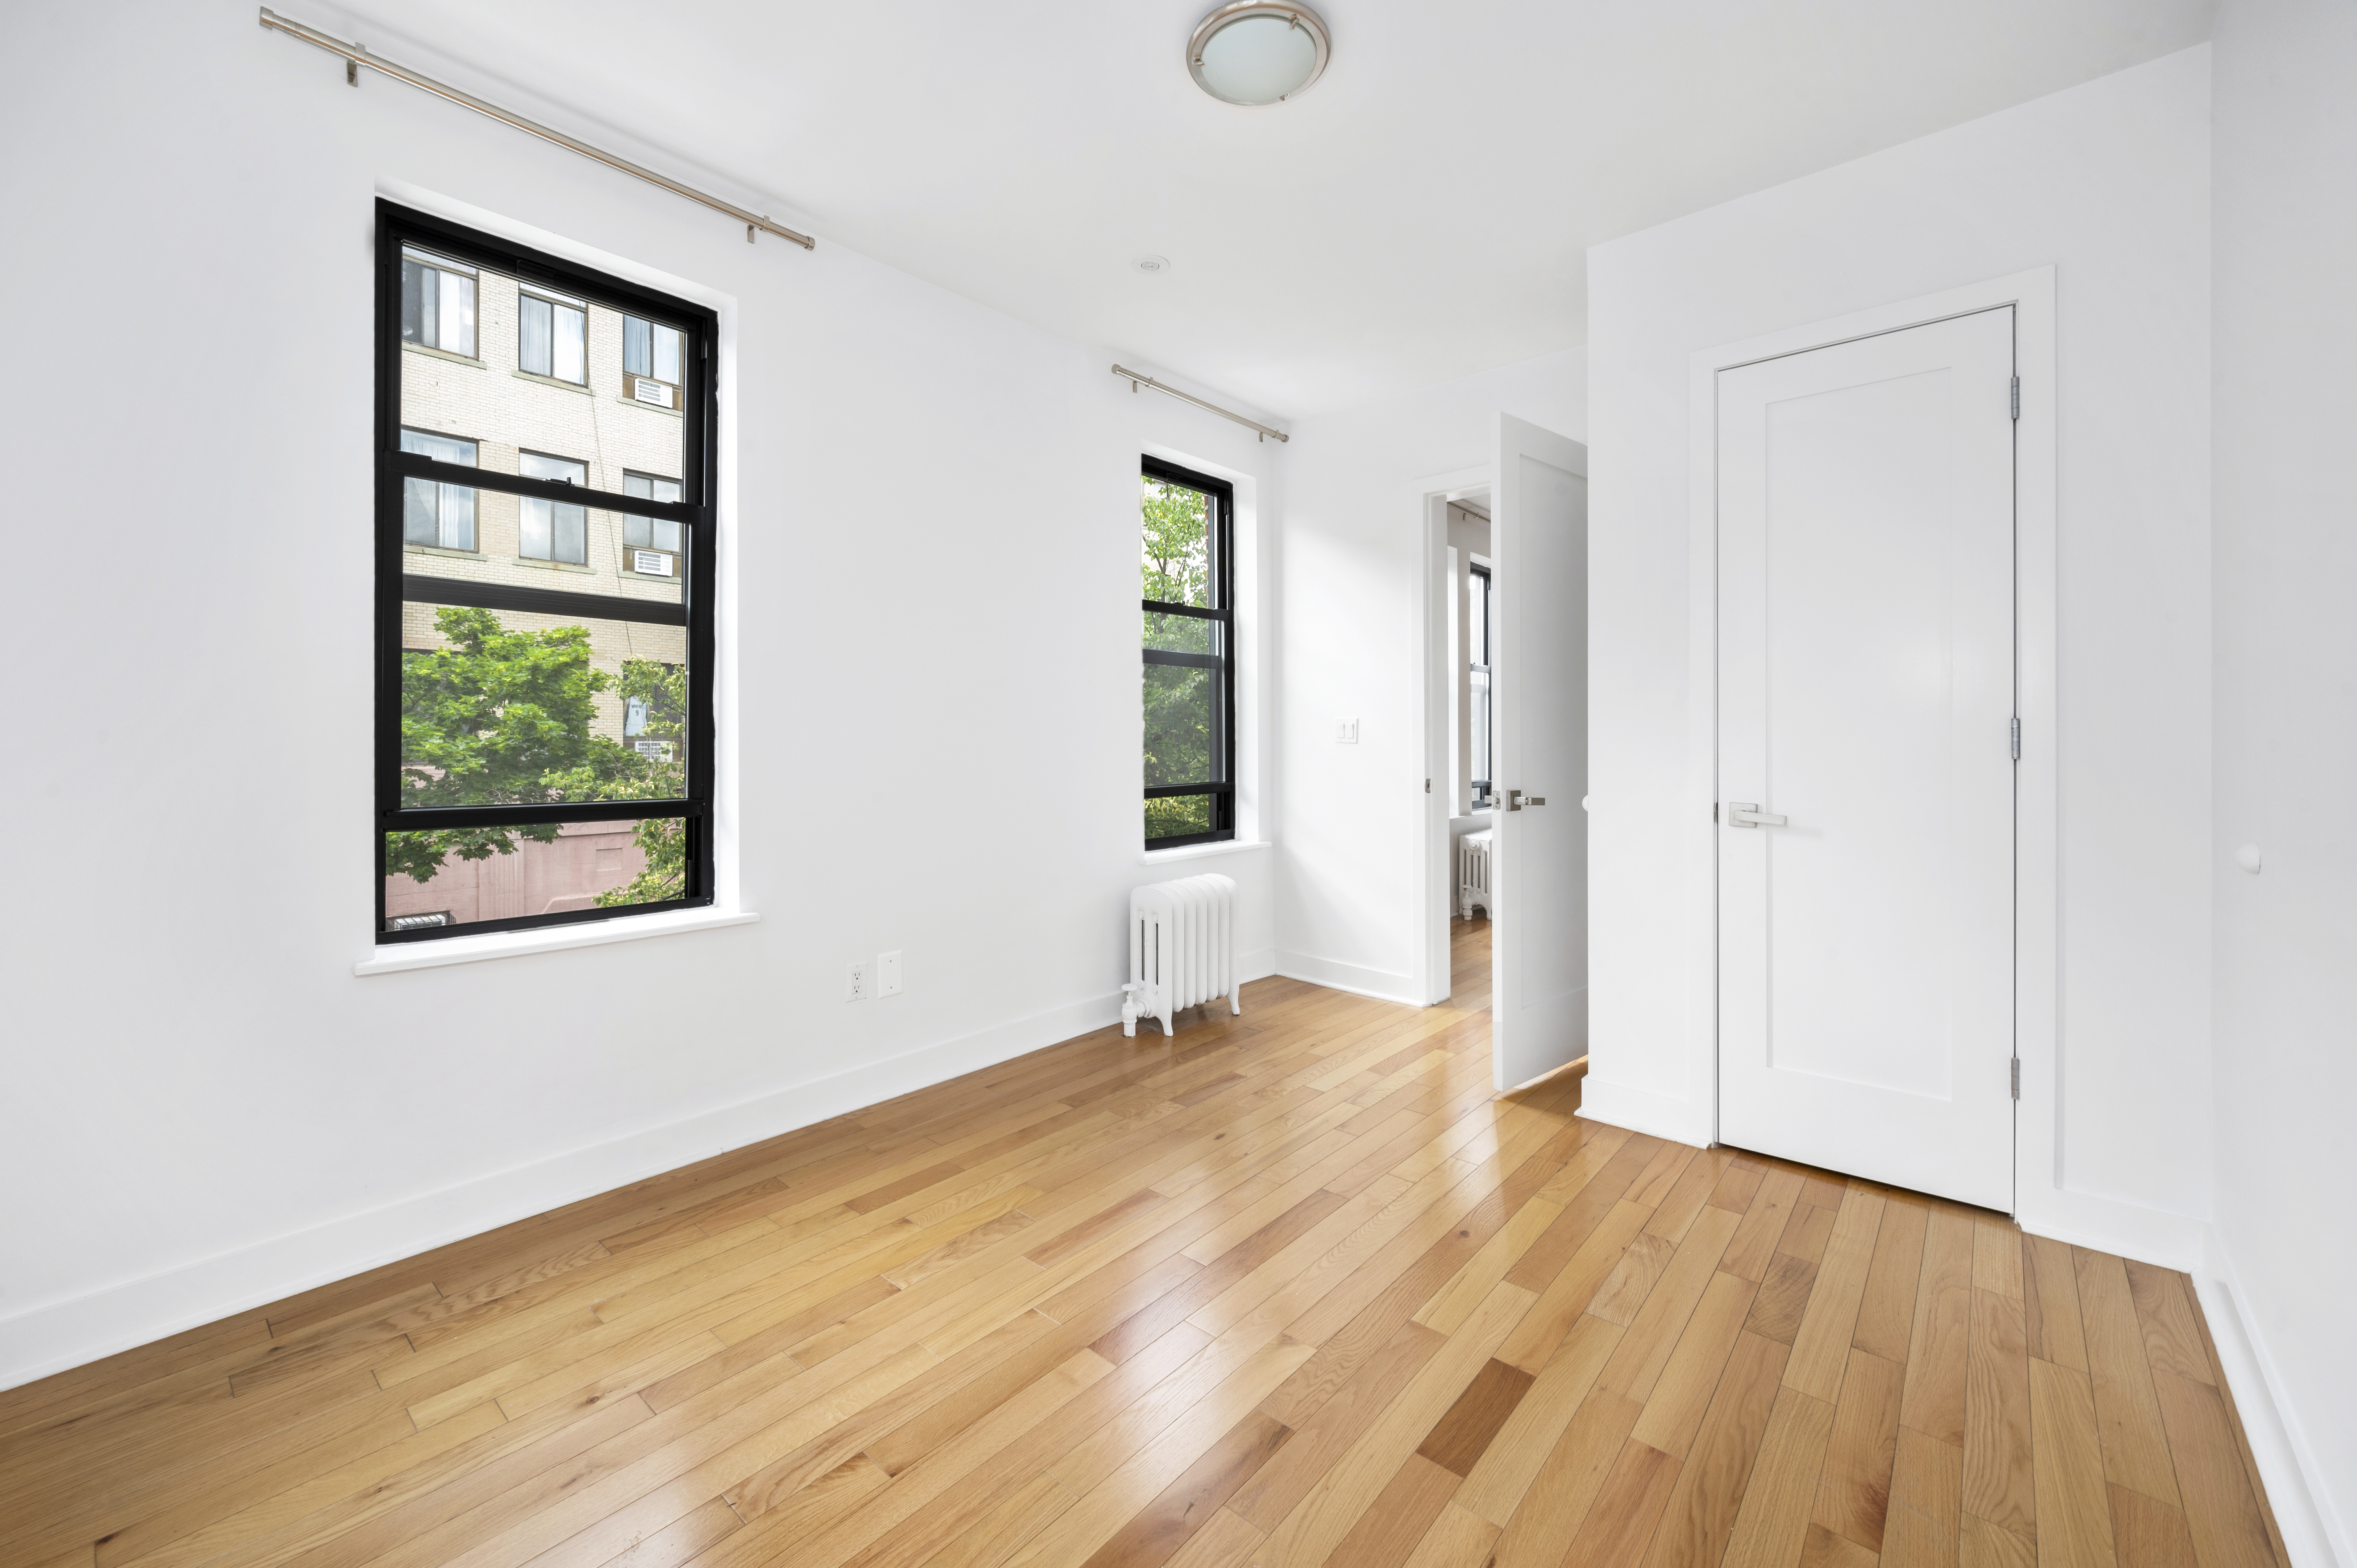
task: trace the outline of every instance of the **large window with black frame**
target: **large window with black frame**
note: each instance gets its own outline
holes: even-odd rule
[[[716,319],[710,310],[434,218],[381,203],[377,338],[378,564],[374,882],[379,941],[400,942],[678,909],[712,902],[714,358]],[[646,394],[648,370],[668,374],[661,399]]]
[[[1232,487],[1226,482],[1147,457],[1142,463],[1143,687],[1144,691],[1144,838],[1148,850],[1232,839],[1234,832],[1233,740]]]

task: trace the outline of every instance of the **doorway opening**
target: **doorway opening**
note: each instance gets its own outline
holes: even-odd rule
[[[1495,462],[1423,482],[1426,767],[1419,978],[1425,1002],[1467,1007],[1471,991],[1489,1010],[1493,1084],[1501,1092],[1523,1088],[1587,1055],[1587,458],[1582,444],[1507,414],[1498,415]]]
[[[1450,1000],[1461,1009],[1483,1009],[1491,992],[1495,901],[1491,875],[1495,841],[1493,676],[1497,602],[1489,491],[1486,485],[1445,498],[1446,546],[1448,832],[1448,940]]]

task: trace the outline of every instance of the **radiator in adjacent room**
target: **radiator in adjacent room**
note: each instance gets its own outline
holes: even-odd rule
[[[1223,875],[1209,874],[1135,887],[1129,915],[1130,983],[1125,986],[1124,1033],[1134,1036],[1140,1018],[1158,1018],[1168,1036],[1177,1012],[1222,997],[1228,999],[1232,1014],[1241,1014],[1236,950],[1238,920],[1236,883]]]
[[[1462,918],[1472,919],[1474,908],[1478,905],[1486,916],[1494,916],[1491,890],[1491,854],[1494,828],[1462,834],[1458,839],[1458,914]]]

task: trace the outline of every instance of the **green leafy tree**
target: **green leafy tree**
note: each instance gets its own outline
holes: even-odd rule
[[[1208,607],[1212,603],[1209,499],[1199,491],[1141,476],[1142,598],[1153,601]],[[1149,785],[1202,782],[1212,775],[1212,704],[1217,693],[1213,671],[1150,662],[1144,667],[1145,780]],[[1214,652],[1217,622],[1148,611],[1145,615],[1144,635],[1146,647],[1190,652]],[[1149,840],[1210,830],[1210,802],[1206,797],[1173,797],[1146,801],[1146,832]]]
[[[591,730],[598,694],[615,684],[615,678],[593,667],[587,628],[508,628],[488,609],[443,607],[435,618],[445,646],[404,654],[402,796],[406,807],[568,802],[675,796],[684,793],[684,671],[647,661],[628,662],[621,677],[622,694],[647,702],[650,736],[672,742],[668,759],[653,759]],[[520,842],[554,843],[558,823],[403,832],[386,835],[385,871],[427,883],[447,860],[476,861],[515,852]],[[649,870],[630,884],[600,896],[600,904],[633,904],[676,894],[630,894],[640,886],[684,885],[684,833],[681,823],[640,822],[637,839],[648,852]]]

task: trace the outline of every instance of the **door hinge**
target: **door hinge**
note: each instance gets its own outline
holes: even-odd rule
[[[1719,803],[1714,800],[1712,808],[1712,814],[1714,824],[1719,821]]]
[[[2010,720],[2010,755],[2012,759],[2018,762],[2021,756],[2021,729],[2020,721],[2017,715]]]
[[[2018,421],[2020,411],[2020,378],[2017,375],[2011,379],[2010,413],[2013,420]]]
[[[2011,1098],[2017,1101],[2020,1097],[2020,1059],[2017,1057],[2010,1059]]]
[[[1428,795],[1431,793],[1431,789],[1432,780],[1428,778],[1425,780],[1424,789],[1424,792]]]

